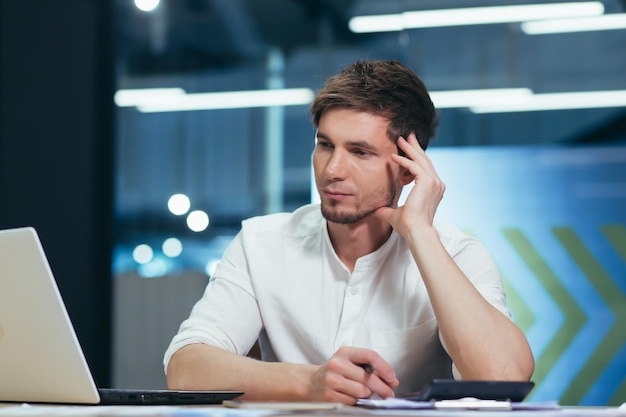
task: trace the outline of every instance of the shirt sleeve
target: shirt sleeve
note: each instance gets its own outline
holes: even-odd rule
[[[488,250],[478,239],[442,222],[436,222],[435,226],[446,249],[455,262],[468,279],[485,299],[493,306],[507,317],[512,318],[506,304],[506,295],[500,273]]]
[[[245,355],[257,339],[262,328],[262,321],[257,302],[248,271],[246,254],[243,246],[242,232],[240,232],[229,245],[208,284],[201,298],[194,306],[189,316],[181,325],[178,332],[172,340],[164,356],[163,364],[166,372],[169,361],[174,353],[183,347],[190,344],[201,343],[221,348],[231,352]]]
[[[459,267],[485,299],[494,307],[511,320],[511,315],[506,303],[506,295],[502,280],[498,269],[490,254],[481,242],[470,236],[465,236],[461,238],[460,246],[460,251],[452,257]]]

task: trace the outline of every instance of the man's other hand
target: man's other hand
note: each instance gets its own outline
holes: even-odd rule
[[[394,397],[393,389],[397,387],[399,383],[391,366],[373,350],[353,347],[342,347],[324,364],[319,367],[314,374],[311,385],[311,400],[318,401],[339,402],[353,406],[359,398],[368,398],[375,394],[383,398]]]

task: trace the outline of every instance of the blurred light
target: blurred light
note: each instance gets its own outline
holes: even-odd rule
[[[174,194],[169,198],[168,203],[168,210],[175,215],[181,215],[186,214],[190,207],[190,199],[184,194]]]
[[[136,246],[132,253],[133,258],[137,263],[141,264],[145,264],[151,261],[153,257],[153,250],[149,245],[145,244],[141,244]]]
[[[179,239],[175,238],[168,238],[163,242],[162,246],[162,250],[165,255],[172,258],[179,256],[182,252],[183,248],[182,243]]]
[[[149,12],[155,10],[158,6],[160,1],[158,0],[134,0],[134,2],[137,8],[143,11]]]
[[[580,18],[560,19],[543,20],[526,22],[521,25],[522,30],[527,34],[531,35],[556,33],[609,30],[626,29],[626,13],[610,14],[600,16]]]
[[[208,262],[207,263],[205,269],[206,274],[209,276],[213,276],[213,274],[214,274],[218,264],[219,264],[219,260],[215,259],[212,259]]]
[[[478,7],[451,9],[443,9],[405,12],[397,14],[358,16],[353,17],[349,22],[349,27],[352,32],[361,33],[396,31],[407,29],[433,27],[442,27],[501,23],[520,22],[532,20],[600,15],[605,11],[602,2],[580,2],[501,6],[487,7]]]
[[[167,263],[162,259],[155,259],[148,263],[138,266],[137,270],[139,274],[143,277],[149,278],[161,276],[165,275],[169,269]]]
[[[170,95],[166,99],[149,103],[147,102],[138,106],[139,111],[148,113],[153,112],[165,112],[245,108],[300,105],[305,105],[311,103],[314,97],[314,92],[307,88],[293,88],[289,89],[255,90],[207,93],[196,93],[181,95]]]
[[[621,107],[626,107],[626,90],[608,90],[604,91],[574,92],[558,93],[535,94],[529,97],[526,101],[520,102],[502,103],[496,106],[483,106],[471,107],[470,110],[475,113],[491,113],[514,112],[577,109]]]
[[[527,100],[533,94],[532,90],[525,88],[504,88],[500,89],[461,90],[433,92],[429,94],[436,108],[451,108],[481,106],[496,106],[502,103],[518,102]]]
[[[209,217],[204,211],[198,210],[190,212],[187,218],[187,225],[191,230],[195,232],[199,232],[204,231],[208,227],[209,223]]]
[[[122,89],[117,91],[114,96],[114,102],[119,107],[130,107],[156,104],[170,101],[174,99],[185,95],[185,90],[178,88],[150,88],[148,89]]]

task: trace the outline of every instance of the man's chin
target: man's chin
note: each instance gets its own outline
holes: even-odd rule
[[[329,209],[323,206],[322,205],[321,211],[324,218],[328,221],[333,223],[342,224],[352,224],[357,223],[373,214],[373,211],[363,212],[349,212]]]

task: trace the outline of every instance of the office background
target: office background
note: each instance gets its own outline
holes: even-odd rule
[[[535,400],[557,399],[564,404],[618,404],[626,401],[626,168],[626,29],[530,35],[519,22],[420,28],[374,33],[353,33],[348,26],[354,16],[466,7],[547,3],[526,1],[224,0],[162,0],[154,11],[141,11],[132,0],[64,0],[60,2],[0,0],[0,226],[37,226],[89,362],[101,387],[164,387],[161,353],[203,289],[215,263],[245,217],[292,209],[312,200],[310,164],[314,136],[305,101],[287,106],[156,112],[122,100],[120,90],[167,88],[163,96],[149,98],[152,104],[172,93],[197,99],[205,93],[249,90],[318,89],[327,77],[355,59],[393,58],[405,62],[424,79],[441,111],[441,126],[429,152],[448,188],[438,216],[483,239],[503,273],[514,319],[527,334],[537,361]],[[486,89],[492,108],[462,98],[453,103],[443,92]],[[590,5],[593,12],[600,3],[604,15],[624,15],[625,1],[607,0]],[[522,103],[545,105],[552,99],[562,108],[538,111],[521,108]],[[574,95],[553,97],[555,93],[592,92],[579,102]],[[168,205],[172,196],[182,194],[181,205]],[[494,101],[503,87],[505,101]]]

